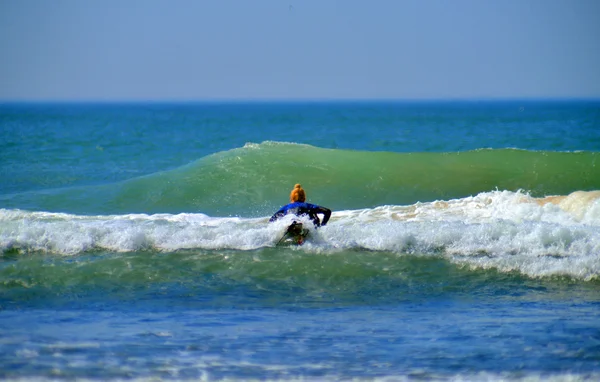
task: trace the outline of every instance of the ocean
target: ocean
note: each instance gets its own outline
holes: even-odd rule
[[[0,103],[0,378],[4,380],[98,380],[509,381],[600,381],[600,101],[513,101],[346,101],[146,103]],[[305,188],[308,202],[333,209],[330,223],[312,231],[303,246],[277,246],[292,217],[269,223],[269,217],[286,202],[296,182]]]

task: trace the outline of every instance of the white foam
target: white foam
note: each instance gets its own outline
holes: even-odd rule
[[[330,224],[315,231],[301,250],[324,254],[332,254],[349,249],[364,249],[376,251],[389,251],[404,254],[444,256],[451,261],[471,267],[482,268],[495,268],[503,272],[516,271],[535,277],[554,275],[567,275],[583,279],[600,278],[600,192],[579,192],[566,196],[535,198],[520,192],[496,191],[460,199],[416,204],[408,206],[383,206],[371,209],[334,212]],[[267,218],[219,218],[198,214],[161,214],[153,215],[137,214],[102,216],[81,216],[57,213],[0,210],[0,250],[41,251],[70,255],[92,250],[105,250],[124,252],[148,249],[163,251],[173,251],[185,249],[228,249],[249,250],[275,245],[289,224],[291,217],[269,224]]]
[[[494,268],[504,272],[517,271],[535,277],[555,275],[566,275],[588,280],[600,277],[600,234],[598,212],[600,196],[597,192],[578,192],[565,197],[535,198],[519,192],[498,191],[456,200],[420,203],[410,206],[384,206],[369,210],[339,212],[332,226],[337,225],[334,232],[323,230],[319,233],[328,236],[323,241],[336,248],[362,247],[371,250],[384,250],[420,254],[441,254],[454,262],[475,268]]]
[[[59,213],[37,212],[30,212],[18,210],[0,210],[0,249],[4,252],[13,249],[28,251],[42,251],[70,255],[90,250],[101,249],[122,252],[150,249],[169,251],[192,248],[213,249],[222,249],[226,248],[246,250],[255,249],[276,243],[291,218],[268,224],[266,218],[253,219],[231,218],[212,218],[202,214],[154,215],[135,214],[103,216],[82,216]]]

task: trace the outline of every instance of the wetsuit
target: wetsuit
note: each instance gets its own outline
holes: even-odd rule
[[[326,225],[331,215],[331,210],[327,208],[312,204],[301,202],[294,202],[284,206],[280,209],[271,217],[269,221],[272,222],[288,214],[292,214],[298,216],[307,215],[313,222],[317,227]],[[324,215],[322,224],[317,214],[321,213]]]

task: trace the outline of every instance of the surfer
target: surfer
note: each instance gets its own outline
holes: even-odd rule
[[[271,217],[269,221],[272,222],[286,215],[291,214],[298,216],[307,215],[316,227],[325,226],[329,220],[331,215],[331,210],[327,208],[305,202],[306,198],[306,195],[304,190],[300,184],[296,184],[290,194],[290,203],[282,207]],[[323,221],[320,220],[318,214],[323,214]]]

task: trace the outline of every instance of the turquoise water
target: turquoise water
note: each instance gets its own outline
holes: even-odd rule
[[[512,102],[338,102],[155,104],[3,104],[0,108],[0,374],[3,379],[344,380],[598,380],[600,374],[600,103],[592,101]],[[268,222],[268,217],[284,204],[294,183],[303,183],[309,201],[333,209],[330,225],[313,231],[302,247],[276,247],[288,221]]]

